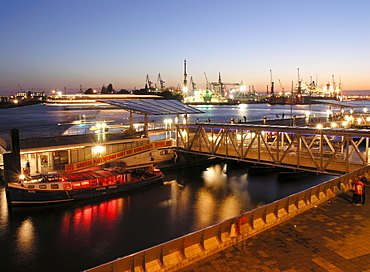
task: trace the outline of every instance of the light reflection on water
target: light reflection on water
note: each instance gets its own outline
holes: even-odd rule
[[[32,220],[32,219],[28,218],[24,220],[23,221],[18,229],[16,237],[17,250],[22,258],[27,258],[26,256],[32,257],[35,253],[37,249],[36,248],[36,244],[37,238]]]
[[[0,236],[1,238],[4,234],[5,235],[6,230],[9,223],[9,212],[7,204],[7,200],[5,196],[5,189],[0,187],[0,228]]]
[[[0,119],[0,134],[7,133],[13,128],[18,128],[20,132],[46,130],[56,130],[67,125],[66,130],[71,125],[73,121],[80,120],[84,115],[96,121],[104,121],[113,122],[117,124],[129,124],[129,113],[121,109],[75,109],[67,110],[61,107],[57,107],[40,105],[31,105],[33,106],[5,109],[1,110],[2,116]],[[194,122],[198,117],[200,122],[204,122],[210,118],[212,122],[229,122],[231,118],[243,120],[243,117],[256,119],[257,118],[261,119],[265,116],[270,117],[284,113],[287,119],[290,115],[291,106],[283,105],[251,104],[240,106],[195,106],[206,113],[202,114],[193,114],[188,117],[189,122]],[[324,105],[311,105],[311,112],[317,116],[325,116],[328,107]],[[304,115],[309,108],[309,105],[294,105],[292,114],[299,115]],[[169,118],[175,120],[175,115],[171,116],[151,116],[148,122],[154,122],[163,124],[164,120]],[[143,122],[144,118],[142,115],[134,114],[135,122]]]
[[[55,271],[80,271],[144,249],[209,226],[237,215],[241,209],[250,210],[259,206],[329,179],[329,177],[312,174],[300,176],[299,180],[290,180],[285,177],[283,183],[276,172],[260,174],[253,174],[245,164],[222,163],[202,168],[194,168],[166,171],[163,183],[111,197],[40,207],[16,207],[7,212],[4,189],[0,195],[1,211],[1,226],[0,249],[9,266],[5,271],[21,271],[30,265],[37,264],[38,271],[48,271],[52,266]]]

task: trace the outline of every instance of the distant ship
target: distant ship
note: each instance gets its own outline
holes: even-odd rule
[[[292,93],[280,93],[277,95],[275,95],[273,89],[272,90],[269,97],[269,104],[310,104],[320,100],[341,100],[342,96],[342,92],[341,88],[334,85],[328,84],[321,88],[316,86],[315,82],[313,82],[309,85],[305,85],[299,82],[298,86],[294,89]]]

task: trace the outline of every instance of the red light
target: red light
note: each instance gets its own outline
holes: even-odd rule
[[[81,183],[79,182],[72,182],[72,185],[74,189],[78,189],[81,188]]]
[[[90,183],[87,179],[86,181],[82,181],[81,184],[82,187],[85,188],[90,187]]]

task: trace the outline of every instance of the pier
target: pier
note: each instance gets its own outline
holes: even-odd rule
[[[328,174],[335,174],[348,173],[368,164],[369,160],[369,129],[333,129],[310,127],[301,127],[245,124],[189,124],[187,125],[177,125],[176,149],[180,152],[219,157],[221,158],[259,164],[309,171]]]
[[[279,225],[247,239],[244,243],[244,249],[241,243],[215,253],[182,269],[176,271],[181,272],[196,272],[215,271],[219,272],[232,271],[336,271],[370,271],[369,257],[370,251],[369,241],[370,235],[369,225],[370,221],[368,214],[368,203],[363,207],[356,207],[351,204],[352,193],[348,192],[340,195],[293,218]],[[370,191],[368,187],[366,191],[368,195]]]

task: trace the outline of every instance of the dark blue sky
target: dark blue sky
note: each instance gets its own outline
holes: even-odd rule
[[[309,82],[311,77],[318,80],[319,86],[328,83],[334,74],[337,84],[341,78],[345,90],[370,90],[370,1],[364,0],[349,1],[345,0],[313,0],[309,1],[297,0],[252,0],[232,0],[226,1],[212,0],[182,1],[170,0],[147,1],[75,0],[46,1],[34,0],[6,0],[0,2],[0,32],[1,36],[0,55],[0,94],[19,91],[18,84],[27,90],[42,90],[49,93],[52,89],[62,90],[65,86],[71,94],[78,90],[81,83],[84,89],[100,87],[112,83],[115,89],[144,87],[147,73],[155,83],[160,72],[167,86],[177,86],[183,82],[183,60],[187,59],[188,77],[192,76],[198,88],[205,88],[205,71],[210,81],[217,81],[220,71],[224,82],[243,82],[254,87],[258,92],[265,92],[270,80],[270,69],[272,69],[274,82],[280,80],[285,89],[290,89],[292,81],[297,81],[297,67],[304,82]]]

